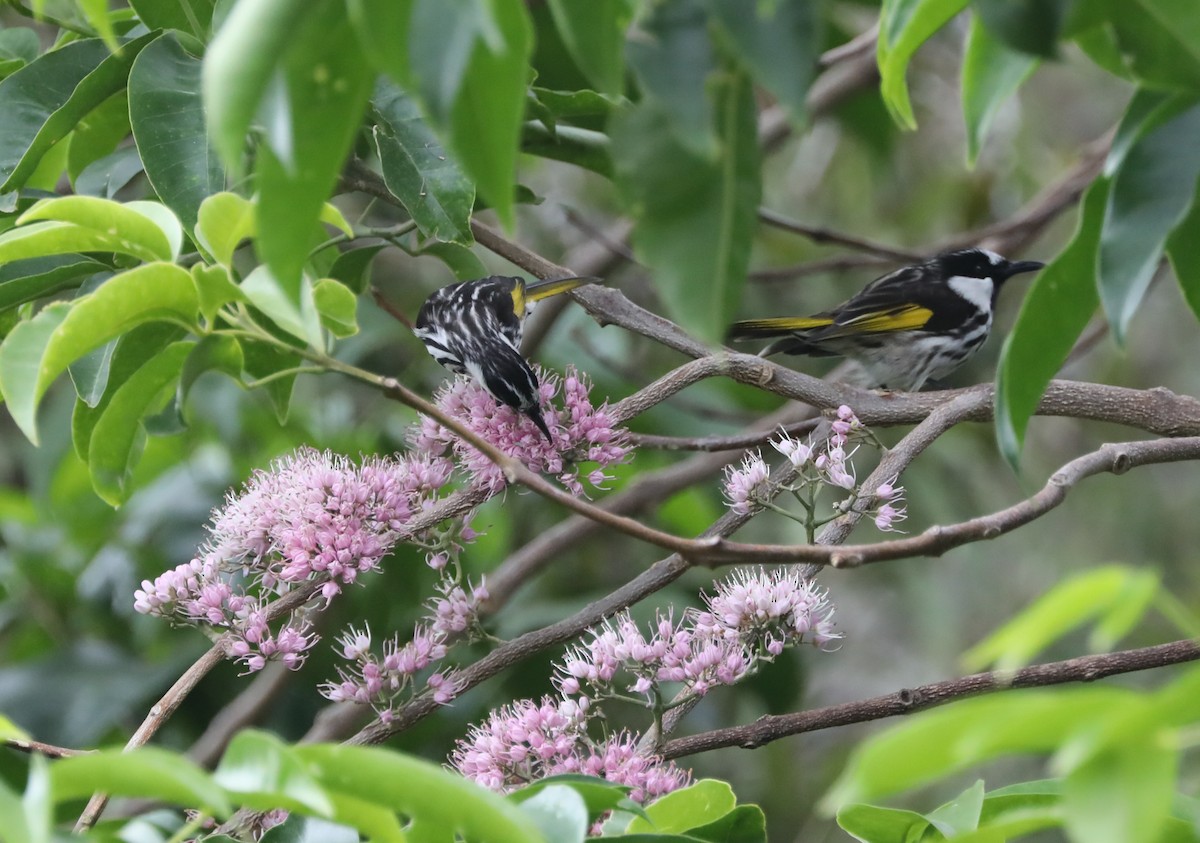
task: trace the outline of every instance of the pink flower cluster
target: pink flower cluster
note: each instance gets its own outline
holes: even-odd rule
[[[871,515],[877,528],[882,531],[898,531],[894,525],[907,517],[902,487],[894,485],[897,478],[881,485],[873,492],[860,488],[852,461],[859,445],[850,446],[853,439],[867,436],[867,429],[848,406],[842,405],[837,411],[828,439],[824,444],[797,440],[782,431],[778,438],[770,440],[770,445],[788,460],[799,474],[798,481],[782,488],[795,492],[807,486],[817,489],[824,486],[843,490],[852,494],[839,508],[842,512],[863,497],[872,497],[872,507],[863,511]],[[740,466],[728,466],[722,492],[731,511],[745,515],[764,507],[769,493],[770,468],[758,452],[747,454]]]
[[[621,690],[646,695],[651,707],[663,704],[662,683],[683,683],[684,692],[674,700],[706,694],[713,686],[735,684],[789,647],[806,641],[821,646],[841,636],[833,630],[832,609],[824,589],[801,578],[793,568],[771,571],[747,570],[736,573],[717,585],[715,595],[704,595],[706,611],[689,609],[680,623],[660,613],[647,636],[626,611],[590,631],[590,640],[567,651],[554,682],[565,697],[603,697],[617,694],[617,676],[624,672],[629,678]]]
[[[409,641],[401,645],[398,635],[384,641],[382,657],[377,657],[371,650],[372,637],[368,627],[358,630],[351,628],[338,639],[340,655],[354,665],[351,669],[337,668],[340,681],[324,683],[319,689],[322,695],[334,702],[349,701],[373,706],[385,722],[390,719],[396,700],[415,685],[417,675],[445,657],[447,652],[445,632],[430,627],[418,625]],[[451,674],[442,672],[429,675],[425,681],[436,703],[449,703],[461,690]]]
[[[460,376],[446,382],[434,397],[440,409],[533,470],[555,476],[575,495],[583,494],[583,479],[594,488],[602,488],[610,478],[604,469],[627,460],[632,450],[625,438],[624,430],[613,423],[605,403],[596,408],[590,400],[590,381],[570,366],[562,377],[535,366],[540,383],[541,408],[553,441],[548,441],[528,417],[499,402],[470,378]],[[495,493],[507,485],[501,470],[484,455],[427,416],[409,434],[413,448],[435,455],[451,454],[474,484]],[[563,407],[559,409],[552,403],[561,390]],[[580,463],[595,464],[585,475]]]
[[[452,465],[444,459],[422,456],[406,459],[368,458],[359,466],[340,456],[305,448],[253,474],[239,495],[230,495],[209,528],[210,536],[197,558],[142,584],[135,594],[135,610],[184,623],[201,623],[236,634],[229,652],[250,670],[259,670],[269,657],[297,669],[317,639],[300,621],[286,620],[279,631],[272,634],[263,609],[265,600],[316,578],[323,578],[322,595],[328,601],[364,573],[374,570],[403,534],[405,524],[449,479]]]
[[[690,776],[673,763],[638,751],[636,737],[628,732],[620,732],[603,741],[593,741],[587,734],[588,712],[586,701],[556,700],[547,696],[538,701],[524,699],[494,710],[484,724],[472,728],[466,738],[459,741],[449,759],[452,766],[463,775],[492,790],[506,792],[548,776],[569,773],[597,776],[632,788],[630,796],[635,802],[644,803],[688,784]]]

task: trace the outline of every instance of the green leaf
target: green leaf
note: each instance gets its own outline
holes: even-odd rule
[[[54,802],[48,762],[37,754],[31,760],[29,773],[19,807],[15,814],[16,819],[11,830],[6,827],[6,834],[12,832],[25,833],[30,843],[47,843],[51,842],[54,817]],[[10,804],[11,809],[19,806]]]
[[[819,6],[809,0],[779,0],[773,3],[747,3],[743,0],[706,0],[722,33],[728,41],[740,64],[789,111],[794,121],[802,120],[805,114],[808,89],[815,75],[822,46],[822,24]]]
[[[231,279],[228,270],[223,266],[210,266],[202,264],[197,264],[192,267],[191,273],[198,292],[201,313],[210,325],[214,322],[216,314],[224,305],[237,301],[247,301],[246,296]]]
[[[645,814],[642,806],[628,798],[629,786],[617,785],[600,778],[578,774],[560,774],[541,779],[509,794],[508,799],[519,804],[530,798],[551,785],[564,785],[571,788],[582,797],[587,807],[589,819],[593,821],[612,810],[620,810],[639,815]]]
[[[356,828],[316,817],[292,814],[283,823],[268,830],[260,839],[260,843],[359,843],[361,838]],[[369,810],[380,811],[379,807],[368,805],[362,806]],[[369,838],[373,841],[390,839],[373,835]],[[401,833],[400,841],[404,839]]]
[[[1158,732],[1157,724],[1147,723],[1138,731],[1123,740],[1106,745],[1065,776],[1062,801],[1065,824],[1072,839],[1092,843],[1156,843],[1170,811],[1178,772],[1178,750],[1166,742]]]
[[[1193,199],[1191,209],[1187,217],[1177,225],[1167,241],[1166,251],[1174,274],[1182,292],[1183,296],[1196,318],[1200,320],[1200,237],[1195,237],[1195,232],[1200,231],[1200,189]]]
[[[107,750],[57,760],[51,769],[51,781],[55,800],[59,802],[70,799],[85,798],[96,792],[154,800],[203,810],[218,817],[225,817],[232,811],[227,795],[205,772],[180,754],[153,747],[145,746],[131,751]]]
[[[521,810],[531,818],[546,840],[555,843],[581,843],[586,838],[589,825],[589,812],[583,799],[575,790],[565,785],[558,784],[545,787],[530,798],[520,803]]]
[[[195,345],[191,340],[171,344],[147,360],[116,389],[96,420],[88,449],[88,465],[93,487],[99,497],[114,507],[120,506],[128,497],[127,490],[132,471],[140,457],[145,438],[144,418],[158,410],[173,393],[185,360]]]
[[[1101,300],[1118,344],[1123,346],[1129,322],[1137,309],[1162,258],[1170,232],[1185,218],[1192,204],[1200,174],[1200,145],[1193,142],[1200,134],[1200,104],[1196,104],[1140,136],[1130,148],[1112,178],[1100,242],[1098,283]]]
[[[72,133],[68,156],[67,171],[73,183],[89,165],[113,153],[121,141],[130,134],[129,107],[127,92],[121,89],[99,105],[77,123]]]
[[[78,286],[82,279],[105,269],[104,265],[77,254],[66,254],[12,261],[0,266],[0,311],[31,301],[51,295],[62,290]]]
[[[234,251],[242,240],[255,236],[257,231],[256,212],[254,204],[241,196],[228,192],[221,192],[208,197],[199,205],[196,235],[200,245],[220,264],[226,267],[231,265]]]
[[[271,734],[256,730],[247,730],[238,733],[229,744],[214,774],[215,781],[238,798],[242,803],[259,810],[283,807],[332,818],[335,809],[330,797],[318,781],[318,776],[293,747]]]
[[[1032,73],[1039,63],[1037,59],[1010,49],[990,34],[978,16],[973,16],[966,44],[963,62],[961,83],[964,119],[966,123],[968,165],[974,167],[984,138],[1001,106]]]
[[[299,306],[295,303],[267,266],[259,265],[241,282],[240,290],[253,305],[287,333],[318,349],[324,347],[320,318],[313,301],[313,286],[307,277],[302,279]]]
[[[26,226],[29,222],[45,221],[68,224],[91,239],[89,243],[111,243],[114,251],[132,255],[146,261],[171,261],[176,257],[181,234],[176,235],[179,223],[175,221],[175,232],[167,232],[162,216],[150,217],[151,209],[162,207],[150,202],[123,203],[91,196],[67,196],[40,200],[18,218],[18,226]],[[29,229],[17,228],[0,236],[0,256],[7,256],[7,242],[20,240],[18,234]],[[69,251],[98,251],[102,249],[78,246]]]
[[[518,146],[525,107],[528,64],[532,49],[532,28],[524,3],[519,0],[416,0],[408,41],[413,81],[431,118],[443,130],[451,151],[506,227],[512,227]]]
[[[1058,45],[1072,0],[973,0],[972,4],[978,16],[994,36],[1015,50],[1040,58],[1056,58]]]
[[[416,251],[415,254],[434,256],[448,266],[458,280],[472,280],[487,276],[491,273],[481,259],[471,249],[456,243],[433,242]]]
[[[847,803],[877,798],[920,786],[1001,755],[1054,751],[1065,739],[1075,725],[1100,716],[1133,697],[1131,692],[1109,686],[1045,691],[1013,691],[1000,695],[965,700],[915,715],[902,724],[875,735],[856,747],[844,771],[822,800],[824,810],[834,810]]]
[[[930,824],[924,816],[916,812],[873,805],[856,803],[845,805],[837,811],[836,818],[839,827],[862,843],[906,843],[919,837]]]
[[[196,343],[184,364],[180,377],[177,402],[182,409],[193,384],[202,374],[212,371],[220,371],[235,379],[239,379],[245,366],[245,359],[241,344],[237,338],[225,335],[208,335]]]
[[[640,832],[681,833],[716,821],[735,809],[736,797],[728,783],[711,779],[705,779],[665,795],[645,807],[647,817],[636,817],[626,831],[631,834]]]
[[[295,752],[313,771],[325,788],[389,807],[419,823],[427,823],[444,832],[459,833],[464,838],[482,843],[528,843],[542,839],[538,830],[520,809],[497,795],[434,764],[386,750],[357,746],[320,744],[297,746]]]
[[[112,199],[136,177],[144,171],[140,156],[135,146],[123,147],[88,164],[73,181],[76,194]]]
[[[1075,628],[1123,604],[1128,590],[1141,591],[1145,582],[1155,585],[1158,578],[1153,574],[1113,565],[1093,569],[1064,580],[962,656],[964,667],[969,670],[980,670],[990,666],[1003,672],[1027,665],[1051,644]]]
[[[47,53],[0,82],[0,112],[6,115],[0,126],[0,193],[8,192],[24,185],[43,157],[89,113],[124,87],[132,61],[153,36],[148,35],[124,44],[120,54],[112,54],[100,40],[77,41]]]
[[[1153,571],[1130,570],[1125,591],[1121,598],[1115,601],[1098,620],[1089,638],[1089,646],[1093,651],[1100,652],[1111,650],[1136,627],[1140,624],[1152,604],[1161,591],[1161,583],[1158,574]]]
[[[446,152],[422,118],[413,99],[382,77],[376,84],[371,104],[380,122],[373,131],[384,180],[389,190],[408,211],[424,237],[470,245],[474,241],[469,225],[475,197],[475,188],[456,162]]]
[[[916,123],[906,81],[906,74],[909,62],[919,47],[967,6],[967,0],[884,0],[880,14],[880,28],[877,45],[877,62],[881,77],[881,93],[890,113],[897,124],[906,129],[916,129]]]
[[[669,130],[667,116],[650,102],[641,104],[614,118],[613,131],[618,188],[628,210],[637,222],[633,242],[640,259],[653,270],[670,316],[711,343],[719,341],[738,303],[749,260],[761,188],[753,92],[745,76],[727,75],[716,88],[721,155],[715,161],[699,158],[682,147]]]
[[[662,128],[668,131],[678,143],[696,157],[711,158],[718,154],[716,137],[713,130],[714,110],[707,88],[717,69],[704,9],[698,0],[667,0],[651,5],[647,18],[639,23],[644,34],[629,41],[628,57],[644,91],[658,108],[652,108],[664,117]]]
[[[214,0],[130,0],[130,4],[141,21],[151,30],[178,30],[189,34],[201,41],[207,41],[215,4]]]
[[[176,36],[168,32],[143,50],[134,63],[129,76],[129,115],[134,137],[150,183],[159,197],[180,219],[189,231],[195,227],[201,202],[225,187],[224,169],[206,134],[205,114],[200,90],[201,61],[185,52]]]
[[[1110,3],[1108,17],[1127,67],[1145,84],[1170,89],[1195,91],[1200,88],[1200,23],[1189,0],[1133,0],[1129,3]]]
[[[624,92],[624,67],[623,54],[625,35],[633,16],[631,0],[592,0],[582,3],[569,0],[551,0],[548,4],[557,30],[572,59],[597,91],[616,96]]]
[[[72,362],[92,350],[139,325],[154,321],[167,321],[189,328],[195,326],[199,305],[196,290],[187,271],[173,264],[157,263],[140,267],[115,276],[95,291],[69,304],[56,304],[44,309],[33,319],[18,325],[0,346],[0,386],[13,419],[32,442],[37,443],[36,408],[49,385]]]
[[[348,15],[355,29],[362,48],[374,68],[389,75],[395,83],[411,89],[411,75],[409,67],[409,26],[415,0],[347,0]]]
[[[974,784],[954,799],[942,805],[927,816],[930,823],[949,839],[964,833],[976,830],[979,826],[985,791],[983,780],[977,780]]]
[[[339,254],[333,263],[329,272],[329,276],[340,281],[356,294],[360,294],[366,290],[370,283],[371,264],[375,256],[387,246],[383,244],[377,244],[360,248],[348,250]]]
[[[231,172],[240,172],[247,133],[268,88],[276,76],[281,56],[294,45],[296,36],[329,3],[314,3],[309,0],[261,0],[251,3],[242,1],[234,6],[207,50],[202,72],[202,91],[212,141]]]
[[[358,130],[373,79],[370,68],[358,58],[355,35],[347,20],[344,3],[313,4],[301,28],[295,31],[279,63],[280,80],[265,101],[267,131],[257,157],[258,223],[257,251],[294,305],[300,303],[302,269],[315,238],[317,223]]]
[[[355,335],[359,329],[356,318],[357,297],[351,289],[333,278],[325,278],[317,281],[313,288],[313,298],[316,309],[320,316],[321,322],[335,337],[340,339]]]
[[[108,408],[118,389],[132,377],[149,360],[154,358],[184,334],[178,326],[168,323],[152,322],[137,327],[104,346],[109,352],[102,378],[97,378],[98,395],[80,393],[72,417],[72,440],[76,454],[84,462],[88,461],[90,447],[97,422]],[[72,376],[79,392],[80,381],[75,376],[76,363],[72,368]]]
[[[242,344],[245,363],[244,368],[245,374],[256,380],[268,379],[261,387],[270,401],[278,421],[281,425],[287,422],[296,375],[292,373],[280,376],[280,372],[293,369],[301,362],[298,354],[286,352],[273,345],[264,343],[244,340]]]
[[[710,823],[689,830],[688,836],[713,843],[767,843],[766,818],[762,809],[756,805],[739,805],[728,813]]]
[[[1094,278],[1101,229],[1109,182],[1101,178],[1094,181],[1083,197],[1078,225],[1072,240],[1061,253],[1038,274],[1025,298],[1013,329],[1003,345],[997,371],[995,422],[997,439],[1001,451],[1013,466],[1017,465],[1029,420],[1035,412],[1047,385],[1066,359],[1073,345],[1097,307],[1098,299]]]
[[[541,123],[525,123],[522,138],[522,151],[528,154],[572,164],[592,171],[611,179],[613,168],[609,137],[601,132],[565,125],[559,126],[552,133]]]

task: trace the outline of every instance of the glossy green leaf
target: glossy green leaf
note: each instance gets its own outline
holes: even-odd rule
[[[111,96],[78,121],[72,133],[68,156],[67,171],[73,183],[89,165],[114,152],[121,141],[130,134],[129,109],[127,91],[121,90]]]
[[[1003,345],[997,371],[995,422],[997,440],[1001,451],[1013,466],[1017,465],[1028,422],[1036,410],[1047,385],[1066,359],[1072,347],[1098,305],[1095,281],[1097,254],[1108,188],[1108,180],[1098,178],[1084,195],[1076,232],[1067,247],[1039,273],[1026,296],[1013,329]]]
[[[1191,209],[1187,217],[1179,224],[1168,238],[1166,251],[1176,278],[1185,300],[1198,320],[1200,320],[1200,237],[1195,236],[1195,232],[1200,231],[1200,189],[1193,198]]]
[[[121,55],[111,55],[107,46],[98,40],[77,41],[45,54],[0,82],[0,112],[7,116],[0,124],[0,194],[22,186],[46,153],[68,134],[81,119],[124,86],[130,65],[141,48],[152,39],[148,35],[124,45]]]
[[[562,785],[570,787],[583,798],[588,810],[589,818],[594,820],[613,810],[620,810],[639,815],[644,815],[644,810],[640,804],[631,801],[628,796],[630,788],[624,785],[618,785],[596,777],[579,774],[560,774],[541,779],[509,794],[508,799],[519,804],[535,795],[543,789],[552,785]]]
[[[162,260],[171,261],[176,256],[181,237],[176,220],[173,231],[167,231],[166,218],[157,214],[150,216],[153,208],[162,208],[154,203],[122,203],[90,196],[67,196],[40,200],[18,218],[18,226],[24,226],[32,222],[44,221],[69,224],[88,233],[102,242],[106,239],[115,245],[112,250],[132,255],[146,261]],[[17,228],[0,236],[0,255],[6,255],[5,245],[10,238],[15,238],[23,229]],[[79,246],[72,251],[93,251],[98,250]]]
[[[273,735],[257,730],[246,730],[237,734],[229,744],[214,774],[215,781],[238,798],[242,803],[260,810],[282,807],[328,817],[334,815],[334,805],[314,772],[294,748]]]
[[[402,814],[481,843],[527,843],[541,839],[537,829],[520,809],[497,795],[432,763],[381,749],[346,745],[303,745],[294,749],[298,756],[309,765],[325,788],[354,795],[358,798],[387,806]]]
[[[761,188],[753,92],[746,78],[730,75],[716,88],[721,155],[715,162],[698,157],[684,149],[669,130],[667,116],[651,103],[642,103],[614,119],[613,131],[618,187],[626,207],[637,223],[634,244],[638,257],[652,269],[670,316],[711,343],[719,341],[738,303],[749,260]]]
[[[890,113],[897,124],[906,129],[916,129],[916,120],[912,108],[906,80],[908,64],[919,47],[967,6],[967,0],[884,0],[880,14],[880,28],[877,45],[877,61],[881,77],[881,93]]]
[[[435,242],[426,245],[414,254],[434,256],[448,266],[458,280],[470,280],[488,276],[490,272],[483,262],[475,252],[466,247],[456,243]]]
[[[762,809],[756,805],[739,805],[728,813],[710,823],[688,830],[688,836],[713,843],[767,843],[766,818]]]
[[[338,255],[329,272],[329,276],[343,283],[356,294],[360,294],[366,290],[370,283],[371,265],[376,255],[386,247],[383,243],[370,246],[348,250]]]
[[[110,51],[117,52],[120,47],[117,41],[108,7],[108,0],[78,0],[78,5],[86,21],[100,37]]]
[[[180,220],[168,206],[156,201],[133,200],[122,203],[124,208],[141,214],[155,223],[167,239],[171,255],[177,258],[181,252],[184,240],[184,232]]]
[[[303,26],[294,32],[279,65],[280,80],[265,101],[266,142],[259,147],[256,172],[258,195],[258,253],[293,303],[300,304],[302,268],[316,236],[317,223],[358,130],[374,76],[356,53],[357,43],[342,3],[313,4]]]
[[[918,838],[931,823],[923,816],[916,812],[866,804],[857,803],[844,806],[837,811],[836,819],[840,828],[862,843],[907,843]]]
[[[6,62],[15,61],[25,64],[31,63],[37,59],[41,51],[41,43],[36,31],[27,27],[10,27],[0,31],[0,59]]]
[[[505,226],[512,225],[519,136],[525,108],[528,62],[532,49],[532,29],[524,3],[519,0],[416,0],[408,40],[414,85],[435,124],[441,127],[453,154]]]
[[[8,717],[4,715],[0,715],[0,739],[7,740],[28,740],[32,737]]]
[[[100,263],[76,254],[65,254],[17,260],[0,265],[0,311],[53,294],[62,290],[78,286],[84,278],[106,268]]]
[[[299,814],[292,814],[283,823],[268,830],[260,839],[259,843],[359,843],[361,838],[356,828],[317,817],[304,816]],[[357,806],[368,812],[379,812],[384,809],[368,804]],[[373,842],[395,839],[372,834],[369,838]],[[404,840],[402,831],[399,840]],[[392,822],[396,823],[393,815]]]
[[[72,416],[72,441],[76,454],[86,463],[96,425],[113,400],[119,388],[135,375],[141,367],[183,336],[182,329],[169,323],[152,322],[134,328],[106,346],[111,348],[104,377],[98,384],[100,392],[98,396],[79,395]],[[125,401],[133,396],[126,394]]]
[[[1130,3],[1112,3],[1109,7],[1108,21],[1114,31],[1121,54],[1131,72],[1146,85],[1174,90],[1195,91],[1200,88],[1200,23],[1189,0],[1130,0]]]
[[[95,348],[137,326],[152,321],[166,321],[190,328],[196,324],[199,304],[195,288],[187,271],[173,264],[157,263],[140,267],[115,276],[92,293],[69,304],[56,304],[44,309],[33,319],[18,325],[0,346],[0,386],[13,419],[32,442],[37,443],[36,408],[49,385],[72,362]]]
[[[966,670],[980,670],[990,667],[1003,671],[1025,666],[1049,646],[1072,630],[1124,603],[1126,592],[1142,590],[1144,583],[1157,584],[1157,578],[1152,572],[1141,572],[1121,566],[1103,566],[1065,579],[962,656]]]
[[[231,265],[233,254],[241,241],[255,235],[257,231],[255,204],[235,193],[223,192],[210,196],[202,202],[198,210],[198,221],[196,227],[196,235],[201,246],[219,263],[227,267]]]
[[[1112,178],[1100,242],[1098,283],[1101,300],[1118,344],[1123,345],[1128,327],[1163,256],[1168,236],[1185,217],[1191,207],[1200,173],[1200,145],[1193,142],[1200,134],[1200,104],[1195,104],[1166,122],[1147,131],[1130,148]]]
[[[473,241],[470,220],[475,198],[474,186],[442,146],[421,116],[414,100],[393,84],[381,78],[377,82],[371,103],[379,122],[373,133],[384,180],[390,192],[403,204],[424,237],[470,245]]]
[[[736,803],[736,798],[731,788],[726,782],[710,779],[704,779],[663,796],[645,807],[646,817],[635,818],[630,824],[627,831],[631,834],[640,832],[679,833],[714,822],[734,810]]]
[[[320,318],[313,301],[312,292],[313,284],[306,278],[302,279],[299,304],[295,303],[289,294],[266,266],[257,266],[242,282],[240,288],[246,299],[279,327],[294,337],[316,348],[323,348]]]
[[[178,30],[189,34],[202,41],[207,42],[215,4],[214,0],[130,0],[130,5],[137,14],[138,18],[151,30]]]
[[[567,91],[559,91],[534,86],[530,91],[536,99],[537,107],[548,113],[552,119],[585,122],[605,122],[623,102],[622,98],[603,95],[591,90]]]
[[[169,345],[148,359],[117,388],[95,422],[88,450],[88,467],[94,490],[100,498],[116,508],[128,498],[128,487],[133,468],[140,458],[145,439],[144,418],[160,409],[173,393],[185,360],[194,346],[193,341],[181,341]]]
[[[260,0],[254,3],[240,2],[235,5],[207,49],[202,71],[202,90],[212,142],[231,172],[240,172],[247,134],[270,84],[276,76],[281,57],[295,42],[296,34],[308,25],[327,3],[314,3],[309,0]]]
[[[717,70],[717,64],[709,33],[707,17],[700,0],[669,0],[651,5],[647,18],[638,24],[645,34],[631,39],[627,48],[629,60],[645,93],[658,107],[647,106],[646,110],[653,110],[663,116],[662,128],[672,134],[675,141],[696,157],[709,158],[718,155],[718,142],[714,130],[714,110],[708,87]]]
[[[587,836],[589,825],[589,813],[584,799],[573,789],[563,784],[555,784],[542,789],[532,797],[520,803],[520,808],[540,830],[545,839],[554,843],[582,843]]]
[[[1130,570],[1124,594],[1109,607],[1098,620],[1089,637],[1088,645],[1095,652],[1110,651],[1131,632],[1140,625],[1162,589],[1159,575],[1153,571]]]
[[[51,768],[51,781],[55,801],[88,797],[95,792],[165,801],[172,804],[202,809],[219,817],[227,816],[232,811],[226,794],[205,772],[180,754],[147,746],[130,751],[108,750],[57,760]]]
[[[1091,687],[1052,691],[1013,691],[1000,695],[965,700],[919,714],[857,745],[844,771],[821,802],[826,810],[835,810],[848,803],[877,798],[924,785],[932,781],[1002,755],[1053,751],[1061,744],[1074,725],[1102,715],[1131,698],[1133,692],[1111,687]]]
[[[557,31],[573,60],[597,91],[612,95],[621,95],[624,89],[624,67],[623,54],[626,32],[633,17],[633,6],[630,0],[593,0],[583,3],[566,0],[552,0],[548,3]]]
[[[978,779],[974,784],[954,799],[942,805],[926,816],[930,823],[949,839],[978,828],[985,794],[984,782]]]
[[[112,199],[136,177],[144,171],[140,156],[134,146],[120,148],[86,165],[73,181],[76,194]]]
[[[54,818],[54,802],[50,772],[50,766],[46,759],[36,754],[31,761],[24,792],[18,804],[9,803],[10,808],[16,808],[13,824],[5,829],[6,834],[25,834],[29,843],[51,843]]]
[[[333,227],[346,236],[351,238],[354,237],[354,232],[352,227],[342,212],[337,206],[330,202],[325,202],[322,206],[318,216],[319,221]]]
[[[185,52],[176,35],[167,33],[145,48],[134,63],[129,76],[130,123],[147,177],[158,196],[179,218],[189,231],[195,227],[201,202],[225,187],[224,169],[206,134],[205,113],[200,90],[201,61]]]
[[[528,154],[572,164],[610,178],[613,170],[609,137],[601,132],[564,125],[551,132],[541,123],[530,122],[525,124],[522,137],[522,151]]]
[[[191,273],[198,292],[201,313],[210,325],[214,322],[216,314],[224,305],[237,301],[247,301],[246,296],[231,279],[228,270],[223,266],[213,266],[197,264],[192,267]]]
[[[199,377],[208,372],[219,371],[235,379],[239,379],[246,364],[241,342],[235,337],[216,334],[204,337],[195,345],[184,364],[180,377],[177,402],[181,409],[184,405],[191,388]]]
[[[325,278],[317,281],[313,287],[313,300],[323,326],[339,339],[353,336],[359,329],[356,318],[357,306],[357,297],[353,291],[339,281],[332,278]]]
[[[805,116],[808,89],[815,75],[822,46],[823,29],[819,5],[808,0],[782,0],[778,2],[748,4],[741,0],[706,0],[720,29],[740,64],[785,107],[797,122]]]
[[[1058,45],[1073,0],[973,0],[972,6],[978,16],[994,36],[1014,50],[1033,56],[1044,58],[1056,58]]]
[[[961,85],[964,117],[966,124],[968,165],[974,166],[984,139],[999,109],[1032,73],[1039,63],[1036,58],[1014,51],[989,33],[979,17],[975,15],[971,22],[963,60]]]

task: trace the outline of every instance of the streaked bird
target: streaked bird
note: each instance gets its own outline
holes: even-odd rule
[[[485,278],[452,284],[434,291],[421,306],[413,328],[435,360],[455,373],[469,375],[499,401],[527,415],[549,440],[553,439],[541,413],[537,376],[519,350],[525,319],[538,301],[602,279],[591,277],[573,277],[528,283],[520,277],[490,276]]]
[[[777,338],[759,353],[763,356],[781,353],[817,356],[844,356],[858,361],[875,387],[915,392],[930,381],[942,379],[968,360],[982,345],[990,333],[998,293],[1006,280],[1016,275],[1039,270],[1045,265],[1035,261],[1012,261],[985,249],[973,248],[940,254],[920,264],[908,266],[876,279],[849,300],[829,310],[806,317],[769,318],[734,322],[728,335],[735,340]]]

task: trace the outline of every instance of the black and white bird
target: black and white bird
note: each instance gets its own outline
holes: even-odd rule
[[[816,356],[844,356],[859,362],[874,387],[915,392],[928,382],[940,380],[960,366],[980,348],[990,333],[997,296],[1005,281],[1018,274],[1037,271],[1045,265],[1035,261],[1012,261],[985,249],[971,248],[939,254],[923,263],[908,266],[878,278],[846,302],[813,316],[758,319],[735,322],[728,335],[735,340],[778,338],[760,352],[760,356],[782,353]]]
[[[519,350],[525,319],[538,301],[601,279],[589,277],[575,277],[527,283],[520,277],[490,276],[485,278],[452,284],[434,291],[421,306],[414,325],[414,332],[437,362],[456,373],[469,375],[499,401],[527,415],[549,441],[553,439],[540,410],[538,378]]]

